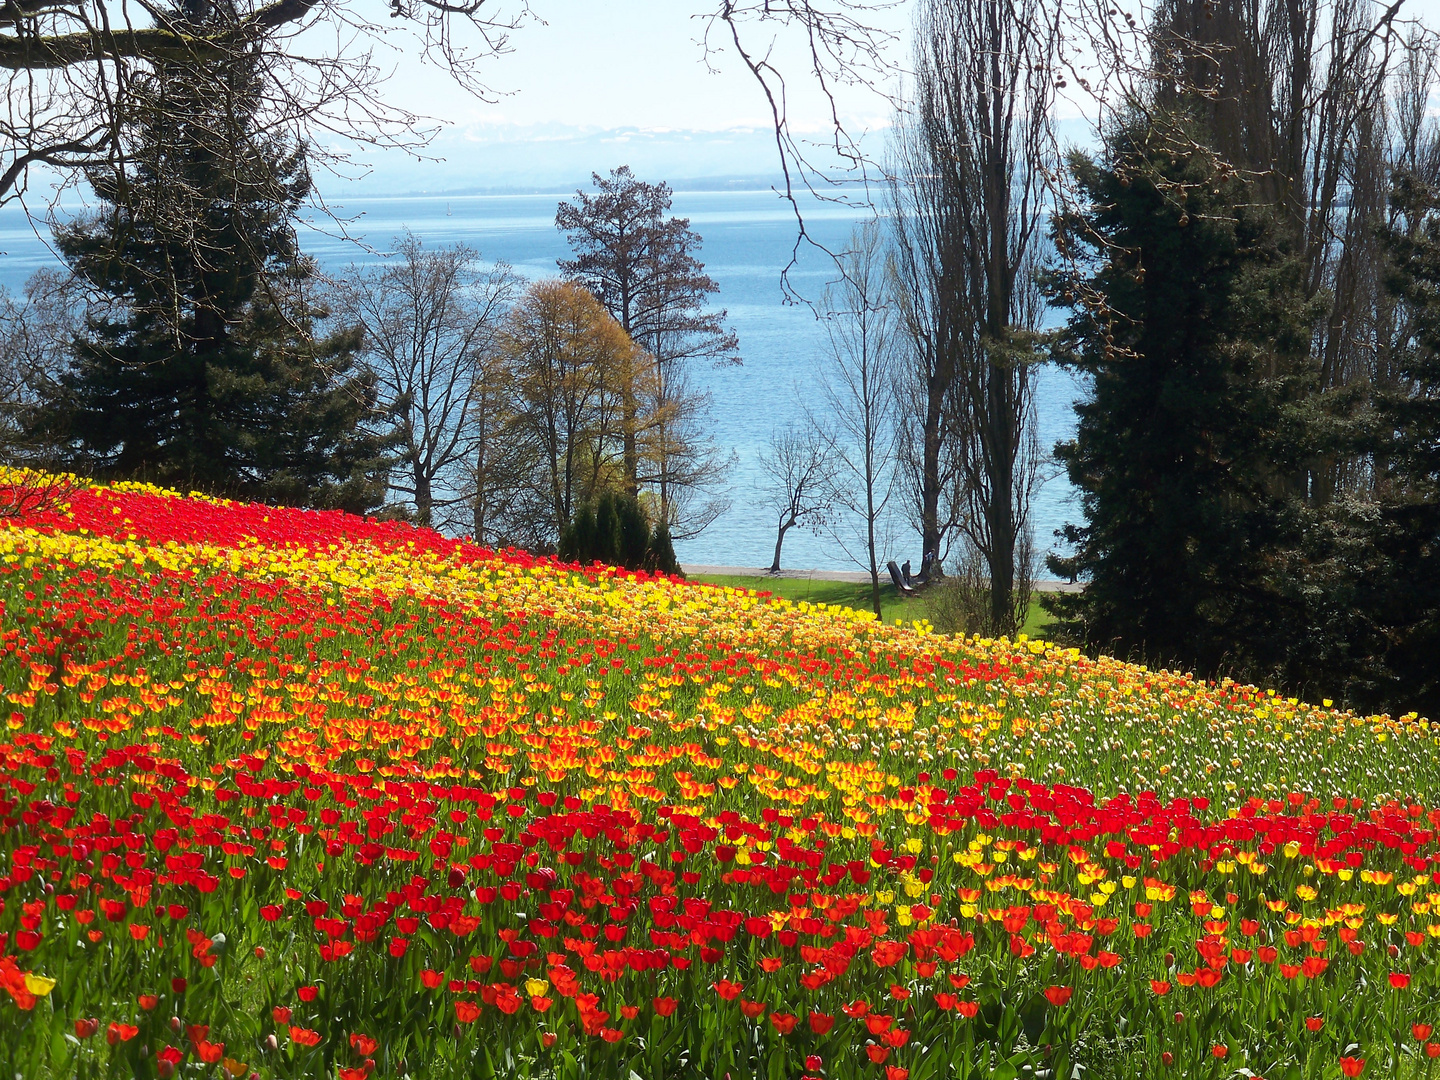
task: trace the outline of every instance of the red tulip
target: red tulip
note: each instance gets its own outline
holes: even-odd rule
[[[743,985],[722,979],[712,984],[713,988],[720,997],[724,1000],[733,1000],[743,991]]]
[[[782,1036],[788,1035],[794,1030],[799,1018],[792,1014],[773,1012],[769,1015],[769,1019],[778,1034]]]
[[[368,1057],[373,1055],[378,1046],[377,1040],[365,1034],[359,1033],[352,1033],[349,1038],[349,1044],[361,1057]]]

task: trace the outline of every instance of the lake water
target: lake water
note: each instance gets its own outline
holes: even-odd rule
[[[824,355],[826,335],[808,306],[786,303],[780,273],[790,260],[797,230],[792,210],[773,191],[748,191],[676,192],[673,208],[705,239],[700,257],[721,288],[715,303],[726,310],[739,339],[743,366],[695,371],[696,381],[713,396],[712,427],[716,443],[736,457],[729,478],[730,509],[699,537],[676,545],[681,562],[768,567],[775,542],[775,522],[762,503],[763,476],[756,463],[771,433],[799,415],[799,395],[814,384],[814,368]],[[486,260],[503,260],[531,279],[555,274],[557,259],[569,255],[564,239],[553,226],[558,195],[525,195],[365,197],[335,202],[329,208],[345,222],[343,233],[332,224],[302,231],[302,246],[327,268],[378,260],[395,236],[407,229],[431,245],[461,241],[478,249]],[[0,284],[17,292],[34,269],[55,264],[52,254],[21,212],[11,206],[0,213]],[[1046,367],[1039,372],[1037,401],[1040,444],[1046,451],[1073,431],[1077,384],[1066,372]],[[1037,548],[1050,549],[1054,531],[1068,520],[1078,520],[1078,503],[1068,481],[1051,465],[1033,511]],[[784,563],[789,568],[855,569],[830,539],[793,529],[785,541]],[[859,217],[857,210],[831,204],[812,204],[804,210],[808,230],[819,243],[840,251]],[[823,257],[811,256],[790,272],[791,287],[808,299],[818,299],[833,271]],[[920,565],[919,538],[897,519],[890,556]]]

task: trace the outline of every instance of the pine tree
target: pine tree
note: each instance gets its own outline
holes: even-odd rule
[[[1081,498],[1086,524],[1063,530],[1076,554],[1051,561],[1051,570],[1086,580],[1084,591],[1048,600],[1066,633],[1097,648],[1214,673],[1272,671],[1286,667],[1285,627],[1299,620],[1274,569],[1296,545],[1298,527],[1288,483],[1307,436],[1301,406],[1312,380],[1299,262],[1282,247],[1268,213],[1252,205],[1246,184],[1184,126],[1134,123],[1112,134],[1104,161],[1076,152],[1068,163],[1085,205],[1057,220],[1055,242],[1070,262],[1045,282],[1050,299],[1072,311],[1062,339],[1063,358],[1089,379],[1091,393],[1077,408],[1077,433],[1056,450]]]
[[[32,433],[56,443],[66,463],[97,476],[146,480],[234,497],[364,511],[383,497],[384,444],[363,429],[373,417],[375,388],[353,361],[360,337],[349,329],[316,338],[316,322],[327,313],[310,296],[314,265],[298,251],[293,220],[311,185],[303,147],[263,129],[257,57],[208,68],[160,64],[142,95],[146,104],[127,133],[129,166],[124,173],[94,171],[88,176],[100,209],[56,231],[58,250],[91,295],[105,298],[91,306],[55,395],[32,417]]]
[[[727,465],[704,431],[710,396],[691,390],[686,373],[694,362],[739,363],[737,338],[724,324],[726,311],[706,311],[707,301],[720,289],[699,260],[701,237],[690,228],[689,220],[670,215],[673,194],[668,185],[638,180],[626,165],[603,177],[593,173],[594,194],[579,190],[572,202],[559,203],[555,226],[565,233],[575,258],[560,261],[561,273],[590,290],[638,347],[652,357],[655,371],[648,402],[627,388],[622,395],[623,472],[626,492],[637,497],[643,488],[651,489],[660,517],[684,530],[683,536],[695,536],[729,505],[719,498],[695,499],[721,479]]]

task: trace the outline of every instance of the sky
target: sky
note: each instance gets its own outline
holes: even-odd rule
[[[622,0],[618,4],[576,0],[530,0],[534,16],[510,36],[510,53],[488,61],[483,71],[496,99],[488,103],[465,93],[437,66],[420,62],[400,35],[376,60],[393,71],[382,93],[386,100],[445,125],[429,150],[424,161],[390,151],[360,155],[369,171],[351,190],[388,193],[569,187],[595,170],[629,162],[638,172],[666,176],[673,183],[719,177],[775,178],[778,158],[765,97],[726,39],[708,58],[701,40],[706,26],[698,16],[715,7],[706,0]],[[758,49],[774,43],[776,65],[789,75],[789,104],[793,129],[823,139],[829,130],[826,103],[806,74],[806,59],[796,34],[756,31],[746,42]],[[847,130],[871,136],[877,152],[892,110],[883,92],[843,88],[837,99]],[[900,36],[909,22],[909,0],[878,10],[875,22]],[[898,40],[891,55],[900,60],[903,46]]]
[[[629,162],[642,175],[664,176],[676,185],[720,177],[777,180],[778,160],[765,99],[726,39],[708,57],[701,41],[716,0],[528,0],[533,16],[511,35],[509,54],[488,61],[483,71],[496,99],[486,103],[458,89],[445,71],[420,61],[398,32],[376,58],[394,71],[383,92],[386,99],[443,125],[424,160],[393,152],[361,154],[357,182],[345,185],[356,194],[566,190],[585,180],[591,171]],[[786,73],[793,128],[823,140],[828,131],[827,104],[806,72],[806,57],[799,34],[752,27],[746,45],[758,53],[773,42],[775,66]],[[896,90],[894,82],[879,89],[842,88],[836,99],[843,122],[878,158],[893,108],[884,93]],[[904,65],[916,0],[873,0],[871,22],[895,36],[890,56],[898,68]],[[1440,28],[1440,0],[1405,0],[1401,14]],[[1059,103],[1060,120],[1083,137],[1082,100],[1076,97]],[[502,0],[513,12],[517,0]]]

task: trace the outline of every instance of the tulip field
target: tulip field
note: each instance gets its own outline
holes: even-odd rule
[[[1209,683],[1028,640],[953,639],[845,609],[775,601],[755,593],[487,550],[400,523],[231,503],[134,485],[96,486],[4,472],[0,493],[0,1078],[554,1078],[558,1080],[831,1080],[1434,1077],[1440,1049],[1440,739],[1425,718],[1363,716],[1233,683]]]

